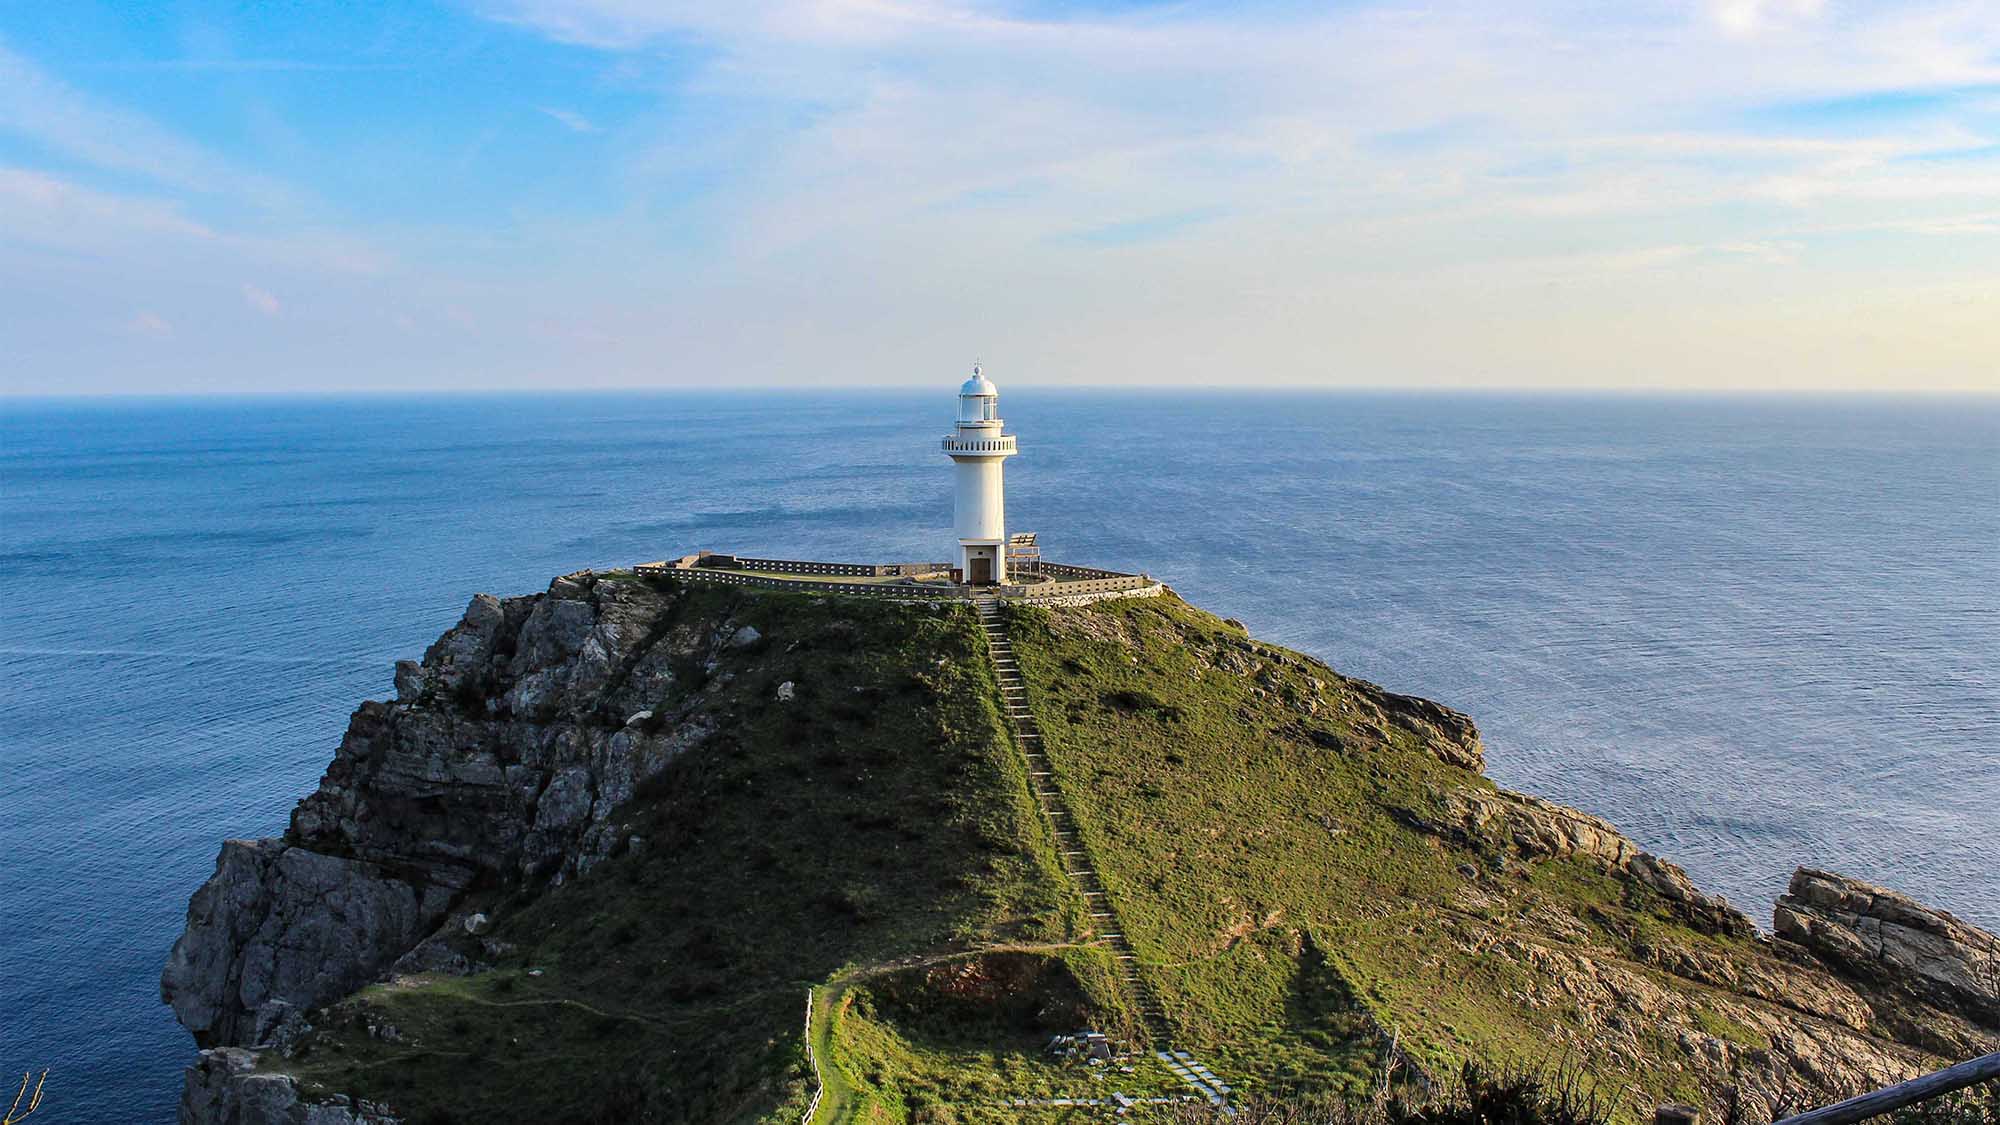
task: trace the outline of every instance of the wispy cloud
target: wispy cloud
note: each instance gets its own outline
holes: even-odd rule
[[[133,315],[125,324],[126,331],[151,339],[163,339],[171,337],[174,333],[173,325],[154,311],[142,310]]]
[[[1795,28],[1820,16],[1825,7],[1824,0],[1709,0],[1709,10],[1717,25],[1727,34],[1742,37]]]
[[[296,204],[297,195],[274,178],[224,160],[162,128],[144,116],[86,95],[0,43],[0,135],[12,134],[97,169],[135,175],[155,185],[206,195],[222,194],[258,206],[275,207]]]
[[[172,200],[101,191],[34,169],[0,166],[0,234],[18,242],[86,248],[112,249],[136,239],[147,242],[160,237],[208,242],[218,237],[213,229],[188,217]]]
[[[572,132],[589,134],[600,132],[599,126],[580,114],[569,110],[544,106],[539,108],[540,112],[557,122]]]
[[[1067,233],[1061,236],[1062,240],[1095,247],[1119,247],[1171,238],[1222,217],[1225,213],[1221,208],[1201,208],[1173,213],[1107,223]]]
[[[281,312],[283,307],[279,299],[266,290],[252,284],[245,284],[240,288],[247,307],[266,316],[276,316]]]
[[[96,61],[89,64],[89,69],[104,71],[146,71],[310,73],[355,74],[398,72],[414,69],[410,64],[316,60],[289,58],[256,58],[216,56],[151,59],[125,59]]]
[[[1715,340],[1684,377],[1734,381],[1780,366],[1751,339],[1763,314],[1830,380],[1891,355],[1887,310],[1908,318],[1919,294],[2000,284],[2000,264],[1980,252],[1944,253],[1940,235],[1986,235],[2000,167],[2000,30],[1989,0],[1646,0],[1612,7],[1575,0],[1392,0],[1059,6],[1000,0],[464,0],[450,54],[397,55],[371,40],[354,58],[438,69],[422,113],[381,113],[408,88],[357,72],[353,116],[329,121],[279,95],[312,83],[258,75],[285,68],[291,40],[186,42],[185,57],[135,65],[241,73],[215,85],[257,88],[205,134],[188,114],[128,99],[88,60],[41,65],[0,43],[0,133],[13,142],[0,175],[0,252],[112,296],[79,306],[147,309],[189,326],[220,310],[292,314],[238,326],[299,356],[305,332],[391,360],[341,369],[479,371],[481,380],[563,369],[606,381],[757,376],[810,363],[828,379],[909,377],[976,336],[1053,379],[1145,369],[1154,378],[1213,379],[1218,361],[1277,380],[1325,378],[1328,368],[1437,381],[1591,381],[1688,359],[1690,336]],[[1948,349],[1940,313],[1902,342],[1963,377],[1975,341],[2000,349],[2000,327],[1971,320]],[[507,77],[477,90],[457,80],[496,41]],[[1728,332],[1760,361],[1730,368]],[[170,300],[146,286],[185,276]],[[451,203],[476,187],[480,214]]]

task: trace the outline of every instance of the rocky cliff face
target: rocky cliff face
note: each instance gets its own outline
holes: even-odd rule
[[[342,1095],[310,1100],[302,1096],[296,1082],[287,1076],[255,1073],[256,1054],[237,1047],[207,1049],[187,1071],[179,1112],[180,1121],[218,1125],[399,1125],[389,1107]]]
[[[396,665],[396,699],[360,706],[317,790],[300,803],[283,838],[225,842],[214,874],[195,894],[162,976],[162,996],[206,1052],[188,1072],[183,1121],[336,1125],[391,1120],[387,1108],[345,1097],[306,1102],[291,1079],[255,1071],[253,1048],[288,1053],[321,1009],[394,972],[477,969],[486,908],[508,896],[575,881],[612,855],[644,849],[626,817],[648,782],[692,749],[728,739],[739,720],[720,689],[777,652],[755,629],[716,612],[690,612],[687,591],[584,573],[558,578],[543,595],[504,599],[481,595],[419,661]],[[1189,680],[1220,674],[1238,719],[1322,753],[1358,761],[1414,744],[1448,780],[1386,811],[1448,853],[1459,882],[1446,902],[1396,904],[1440,956],[1509,968],[1503,979],[1528,982],[1506,1004],[1565,1013],[1555,1047],[1633,1067],[1668,1065],[1747,1092],[1766,1106],[1837,1088],[1901,1079],[1936,1055],[1960,1056],[2000,1046],[2000,943],[1979,929],[1889,891],[1803,868],[1776,909],[1774,937],[1594,816],[1493,788],[1479,776],[1483,750],[1471,719],[1428,701],[1391,693],[1227,630],[1185,625],[1165,651],[1200,658]],[[1065,609],[1055,623],[1119,653],[1105,664],[1129,676],[1161,650],[1115,613]],[[1610,875],[1628,903],[1549,893],[1563,863]],[[1349,809],[1331,808],[1315,819],[1317,838],[1351,842]],[[1263,909],[1221,948],[1288,916]],[[1103,696],[1117,706],[1139,697],[1124,687]],[[1356,934],[1390,922],[1352,919]],[[1087,682],[1080,663],[1060,675]]]
[[[1985,931],[1888,889],[1817,869],[1799,868],[1773,912],[1778,941],[1864,985],[1877,1020],[1897,1033],[1944,1055],[1964,1055],[1992,1049],[1993,1030],[2000,1026],[2000,942]]]
[[[338,999],[380,976],[444,923],[466,895],[573,878],[626,842],[614,815],[644,781],[716,727],[701,686],[719,669],[718,656],[754,646],[757,637],[722,620],[677,621],[675,594],[639,582],[602,582],[587,572],[558,579],[540,597],[474,597],[461,622],[432,645],[422,661],[397,664],[395,701],[362,704],[317,790],[299,804],[283,838],[225,842],[214,875],[196,892],[162,976],[162,997],[204,1048],[264,1046],[299,1014]]]
[[[2000,1048],[2000,967],[1992,935],[1890,891],[1832,873],[1800,869],[1774,911],[1775,934],[1763,935],[1730,904],[1695,887],[1675,864],[1644,852],[1604,821],[1539,799],[1500,791],[1469,790],[1448,794],[1444,802],[1460,819],[1426,827],[1516,857],[1528,867],[1561,859],[1599,867],[1659,896],[1665,911],[1689,931],[1600,933],[1578,912],[1544,902],[1518,915],[1511,934],[1487,946],[1483,955],[1532,970],[1543,983],[1520,998],[1527,1004],[1573,1004],[1589,1030],[1577,1049],[1641,1059],[1646,1037],[1670,1036],[1681,1049],[1672,1065],[1696,1075],[1701,1088],[1733,1098],[1754,1119],[1912,1077],[1942,1060],[1957,1061]],[[1475,891],[1461,900],[1479,909],[1493,900]],[[1731,948],[1702,938],[1750,939]]]

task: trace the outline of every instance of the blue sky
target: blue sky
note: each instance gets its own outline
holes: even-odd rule
[[[725,6],[648,0],[473,0],[460,4],[26,3],[0,3],[0,391],[23,393],[941,383],[977,355],[1011,382],[1327,386],[2000,390],[2000,6],[1992,1],[1692,0],[1686,3],[994,4],[883,0],[750,0]]]

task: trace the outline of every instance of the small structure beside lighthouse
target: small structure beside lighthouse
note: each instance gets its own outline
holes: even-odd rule
[[[997,406],[997,389],[975,364],[972,375],[959,389],[956,432],[943,439],[942,449],[955,463],[955,528],[959,546],[958,559],[963,582],[975,586],[999,585],[1007,583],[1007,537],[1004,508],[1003,461],[1018,452],[1015,437],[1004,433]]]

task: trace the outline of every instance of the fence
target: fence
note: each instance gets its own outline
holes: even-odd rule
[[[923,562],[880,564],[864,564],[746,557],[708,552],[702,552],[693,556],[685,556],[670,566],[677,568],[722,568],[834,577],[919,577],[949,573],[950,563]]]
[[[1134,576],[1120,572],[1043,561],[1041,565],[1042,572],[1060,580],[1090,580],[1134,577]]]
[[[2000,1052],[1995,1052],[1895,1085],[1873,1091],[1827,1106],[1778,1120],[1773,1125],[1849,1125],[1895,1112],[1985,1082],[2000,1081]],[[1657,1108],[1654,1125],[1696,1125],[1698,1114],[1692,1106],[1667,1105]]]
[[[825,1086],[813,1042],[814,989],[809,986],[806,998],[805,1021],[805,1050],[815,1080],[815,1091],[803,1115],[802,1125],[812,1125],[825,1094]]]
[[[794,592],[823,592],[882,600],[927,601],[965,599],[974,593],[968,588],[950,585],[912,583],[906,584],[876,584],[830,581],[815,581],[810,578],[794,578],[706,568],[686,568],[657,564],[640,564],[633,568],[638,574],[716,585],[757,587]]]
[[[2000,1052],[1995,1052],[1900,1084],[1857,1096],[1835,1104],[1783,1119],[1774,1125],[1848,1125],[1886,1114],[1984,1082],[2000,1080]]]
[[[705,554],[666,562],[639,564],[633,568],[638,573],[717,585],[742,586],[800,592],[819,592],[893,601],[950,601],[989,596],[1053,605],[1077,604],[1118,596],[1152,596],[1162,588],[1148,576],[1043,562],[1041,571],[1055,580],[1031,584],[972,587],[950,584],[910,582],[878,584],[812,580],[814,576],[837,577],[913,577],[940,573],[941,564],[848,564],[741,558],[733,555]],[[751,569],[774,572],[761,574],[744,572]]]

